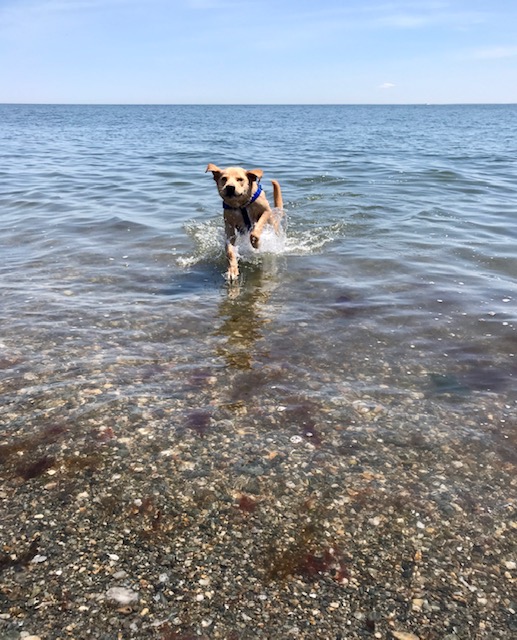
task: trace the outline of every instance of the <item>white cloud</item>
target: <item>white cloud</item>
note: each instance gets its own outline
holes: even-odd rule
[[[486,48],[478,49],[473,52],[471,57],[478,60],[495,60],[500,59],[517,57],[517,46],[495,46]]]
[[[381,26],[405,29],[419,28],[426,25],[432,21],[428,16],[424,15],[395,14],[378,19],[378,21]]]
[[[23,28],[64,13],[70,14],[79,11],[98,7],[102,4],[100,0],[72,0],[68,3],[61,0],[47,0],[42,2],[29,1],[27,2],[6,2],[0,9],[0,28],[9,29]]]
[[[380,89],[387,90],[394,88],[396,85],[393,83],[389,82],[385,82],[380,85],[379,86]]]
[[[427,2],[418,0],[418,2],[392,2],[377,6],[376,26],[403,30],[420,29],[427,27],[434,27],[464,29],[485,22],[488,16],[488,12],[464,8],[455,9],[447,2]]]
[[[230,0],[187,0],[187,5],[190,9],[199,10],[207,10],[214,9],[218,10],[232,8],[236,8],[239,6],[237,2]]]

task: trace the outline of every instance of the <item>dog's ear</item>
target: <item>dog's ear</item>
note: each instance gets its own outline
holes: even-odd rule
[[[211,163],[209,163],[206,169],[205,173],[208,172],[212,172],[214,180],[218,181],[222,173],[221,169],[220,169],[215,165]]]
[[[250,170],[246,172],[249,180],[251,182],[253,182],[261,179],[263,175],[263,171],[262,170],[257,168],[257,169]]]

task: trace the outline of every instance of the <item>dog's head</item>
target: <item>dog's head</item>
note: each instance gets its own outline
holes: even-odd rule
[[[238,167],[230,167],[225,169],[221,169],[210,163],[207,167],[206,172],[212,172],[215,181],[221,198],[231,207],[238,208],[245,205],[250,199],[254,191],[253,187],[254,183],[262,177],[263,171],[259,169],[248,170]]]

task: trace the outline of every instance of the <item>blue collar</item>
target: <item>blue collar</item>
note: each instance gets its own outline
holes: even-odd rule
[[[256,191],[253,195],[249,202],[244,206],[248,206],[254,202],[259,197],[263,190],[261,185],[260,182],[259,182],[257,186],[257,190]]]
[[[223,200],[223,209],[240,209],[241,211],[250,205],[254,203],[261,194],[263,190],[261,185],[262,184],[258,183],[258,187],[256,191],[251,198],[246,204],[241,207],[232,207],[229,205]]]

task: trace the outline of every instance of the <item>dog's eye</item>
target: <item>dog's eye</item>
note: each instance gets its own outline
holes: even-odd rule
[[[241,177],[239,178],[237,178],[237,180],[239,183],[243,183],[244,181],[245,180]]]
[[[227,178],[226,177],[222,177],[220,181],[222,185],[225,185],[227,181]]]

